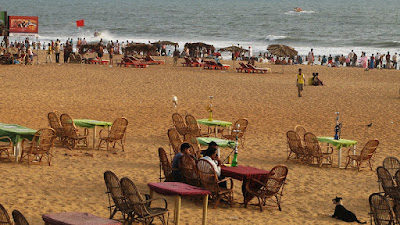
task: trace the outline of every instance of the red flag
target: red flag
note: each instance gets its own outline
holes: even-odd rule
[[[84,25],[84,20],[80,20],[76,21],[77,28],[78,27],[83,27]]]

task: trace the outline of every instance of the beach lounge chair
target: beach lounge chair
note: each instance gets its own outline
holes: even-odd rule
[[[65,144],[68,148],[73,149],[79,145],[87,148],[89,140],[88,135],[89,133],[87,128],[85,128],[83,134],[79,133],[71,117],[67,114],[63,114],[60,116],[60,120],[65,133],[66,138],[65,139]]]
[[[200,145],[195,135],[189,133],[184,135],[184,142],[188,143],[192,146],[193,150],[192,156],[193,155],[196,159],[200,159],[201,155],[201,150]]]
[[[229,65],[223,64],[222,65],[222,66],[217,64],[216,62],[212,61],[204,61],[204,69],[214,69],[225,70],[229,69]]]
[[[14,221],[14,225],[29,225],[28,221],[26,219],[23,215],[22,213],[17,210],[13,210],[12,215]]]
[[[179,151],[180,152],[179,146],[182,144],[182,141],[179,135],[179,134],[175,128],[170,128],[167,133],[169,140],[171,149],[176,155]]]
[[[189,128],[187,127],[184,119],[181,114],[177,113],[175,113],[172,115],[172,119],[174,126],[180,135],[184,135],[190,132]]]
[[[165,151],[161,146],[158,150],[159,157],[160,163],[160,177],[159,175],[160,183],[164,178],[165,182],[170,182],[174,181],[174,178],[173,178],[171,162],[169,160],[167,155]],[[164,177],[162,177],[162,170],[164,174]]]
[[[271,70],[269,69],[271,68],[260,68],[256,67],[251,64],[247,64],[248,67],[255,73],[266,73]]]
[[[127,201],[124,195],[123,196],[123,191],[121,187],[120,182],[118,178],[114,173],[110,171],[106,171],[104,174],[104,178],[107,190],[106,193],[108,195],[110,215],[110,220],[114,217],[117,212],[121,212],[124,221],[129,221],[132,216],[133,211],[131,207],[129,206]]]
[[[260,211],[262,211],[264,206],[266,205],[266,201],[269,199],[273,200],[277,205],[279,210],[282,211],[281,206],[281,199],[285,182],[288,172],[288,168],[283,165],[279,165],[272,168],[267,179],[265,183],[253,178],[248,182],[246,184],[246,191],[253,195],[257,197],[259,203]],[[253,182],[257,183],[261,186],[259,186],[252,184]],[[247,202],[244,206],[247,207]],[[272,199],[275,198],[275,200]]]
[[[2,136],[4,137],[0,137],[0,161],[4,159],[10,160],[11,162],[11,152],[9,152],[13,150],[13,144],[12,140],[8,137],[6,136]],[[3,154],[4,152],[4,156],[2,156]]]
[[[163,225],[168,224],[168,218],[169,216],[167,207],[168,207],[167,201],[163,198],[155,198],[146,200],[146,197],[142,195],[133,182],[133,181],[126,177],[121,179],[120,184],[123,191],[123,194],[127,201],[128,205],[133,211],[129,225],[135,220],[142,222],[142,224],[146,225],[148,224],[152,224],[154,218],[159,218]],[[164,207],[150,207],[150,204],[154,201],[159,201],[163,202]]]
[[[332,157],[333,149],[332,147],[327,147],[327,152],[323,152],[317,137],[313,134],[313,133],[309,132],[304,135],[305,139],[305,148],[306,148],[308,152],[307,153],[311,155],[311,162],[315,159],[316,159],[319,166],[322,167],[323,164],[331,165],[332,167],[332,161],[333,161]],[[325,163],[323,162],[326,161]]]
[[[28,165],[33,162],[34,163],[41,163],[43,159],[47,160],[48,165],[51,166],[51,161],[52,153],[54,145],[54,141],[56,137],[55,131],[50,128],[45,128],[37,130],[31,142],[27,139],[23,139],[21,146],[22,150],[20,160],[21,163],[26,157],[28,161]]]
[[[304,149],[302,144],[301,139],[298,134],[294,131],[288,131],[286,134],[287,138],[287,142],[289,150],[288,152],[287,161],[293,156],[293,159],[299,160],[303,160],[304,156]]]
[[[244,118],[237,120],[233,125],[230,134],[228,134],[224,135],[222,131],[222,137],[225,139],[236,141],[236,137],[237,137],[241,147],[244,147],[245,137],[244,135],[246,130],[248,126],[248,120]]]
[[[395,183],[392,176],[391,175],[388,170],[381,166],[379,166],[376,171],[377,171],[378,181],[381,185],[384,191],[385,195],[385,196],[389,196],[392,199],[400,203],[400,190],[398,186]]]
[[[185,67],[186,66],[187,67],[191,67],[192,66],[192,62],[188,57],[184,57],[185,62],[182,62],[182,66]]]
[[[213,167],[207,160],[201,159],[200,159],[197,164],[198,171],[202,186],[211,192],[211,199],[215,201],[214,209],[215,208],[216,208],[221,200],[222,199],[223,199],[229,203],[232,208],[233,206],[233,182],[232,178],[228,177],[225,178],[221,180],[218,180],[218,177]],[[219,186],[220,183],[226,182],[230,180],[230,186],[226,188],[222,187]]]
[[[372,224],[372,220],[373,217],[374,223],[374,224],[379,225],[391,225],[398,224],[398,222],[395,217],[391,206],[389,202],[385,197],[378,193],[375,193],[371,195],[370,194],[369,201],[371,213],[371,217],[372,216],[371,220],[371,224]]]
[[[159,60],[153,60],[155,59],[151,56],[145,56],[147,57],[143,58],[143,61],[148,63],[150,65],[156,65],[165,64],[165,61]]]
[[[183,175],[184,181],[184,182],[190,185],[199,187],[200,185],[201,187],[201,182],[198,173],[195,159],[192,156],[188,155],[184,155],[180,158],[179,169]]]
[[[98,147],[99,150],[101,147],[101,145],[105,143],[107,146],[107,150],[109,150],[109,145],[113,143],[113,148],[114,150],[117,143],[121,145],[122,151],[124,151],[124,140],[126,136],[126,132],[128,123],[127,119],[123,117],[119,118],[117,118],[113,123],[109,131],[108,128],[107,128],[100,130],[99,135],[99,139],[100,139]],[[108,132],[105,134],[103,133]]]
[[[61,144],[62,143],[65,141],[65,133],[63,128],[60,122],[60,116],[56,114],[58,113],[54,111],[53,112],[49,112],[48,115],[49,126],[56,132],[56,136]]]
[[[245,64],[241,62],[239,62],[240,67],[236,68],[237,72],[244,72],[249,73],[253,71]]]
[[[3,225],[11,225],[14,223],[12,223],[9,215],[5,208],[0,203],[0,224]]]
[[[347,168],[350,163],[354,161],[356,161],[357,167],[359,172],[362,169],[361,164],[364,162],[368,162],[369,166],[372,172],[372,159],[375,154],[377,148],[379,144],[379,141],[375,139],[376,140],[371,140],[367,142],[363,149],[361,151],[359,155],[352,155],[352,149],[349,149],[348,152],[346,167],[344,168]]]
[[[400,170],[400,161],[395,157],[386,157],[383,161],[383,167],[388,170],[392,177],[395,177],[396,172],[399,170]]]
[[[197,137],[204,136],[209,136],[209,133],[202,133],[200,128],[195,117],[193,115],[189,114],[190,115],[186,115],[185,119],[187,127],[189,128],[191,134]]]

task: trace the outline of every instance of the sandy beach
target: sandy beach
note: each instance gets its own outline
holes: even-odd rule
[[[340,119],[343,124],[342,138],[358,141],[357,150],[361,149],[368,140],[376,138],[381,142],[374,160],[374,170],[388,156],[398,156],[400,119],[399,110],[400,70],[375,70],[365,71],[361,68],[332,68],[317,66],[285,66],[283,75],[281,66],[258,63],[258,67],[270,67],[274,73],[260,74],[235,73],[232,60],[223,62],[232,66],[228,71],[217,71],[182,67],[180,63],[177,67],[172,67],[172,58],[157,57],[166,61],[166,65],[152,66],[144,69],[79,64],[44,64],[44,52],[40,52],[40,65],[1,65],[0,79],[2,91],[0,117],[2,123],[18,124],[35,129],[48,127],[47,113],[54,110],[69,114],[74,118],[85,118],[111,122],[118,117],[126,117],[129,122],[126,140],[126,152],[109,152],[90,149],[71,150],[55,145],[53,166],[0,162],[0,168],[2,177],[0,201],[10,213],[14,209],[20,210],[31,224],[43,224],[41,217],[43,213],[73,211],[86,212],[103,217],[109,217],[108,202],[103,176],[105,170],[111,170],[120,178],[126,176],[132,179],[143,193],[150,193],[146,183],[158,181],[159,169],[158,148],[163,147],[169,151],[167,129],[172,127],[171,115],[175,110],[172,105],[172,96],[176,95],[179,100],[178,108],[186,110],[198,119],[207,118],[206,104],[210,95],[214,96],[214,118],[227,121],[233,121],[246,117],[249,121],[245,149],[239,149],[239,164],[267,170],[278,164],[286,164],[289,170],[281,211],[276,208],[265,208],[262,213],[256,206],[245,207],[239,203],[243,201],[240,181],[234,180],[234,193],[235,203],[233,209],[223,204],[216,209],[208,208],[208,224],[346,224],[330,217],[334,209],[331,199],[342,196],[345,207],[354,212],[362,221],[369,221],[368,195],[379,191],[376,172],[365,169],[359,172],[355,169],[322,168],[290,161],[286,163],[286,132],[296,125],[301,125],[318,136],[334,136],[335,112],[340,112]],[[181,224],[201,224],[202,204],[184,198],[182,202]],[[298,68],[302,68],[306,78],[310,78],[313,72],[318,72],[325,85],[321,87],[305,86],[302,98],[297,97],[296,74]],[[170,223],[173,217],[174,197],[155,195],[167,199],[170,211]],[[221,149],[222,156],[228,154],[230,149]],[[337,166],[337,150],[334,154],[334,166]],[[348,153],[344,149],[343,160]]]

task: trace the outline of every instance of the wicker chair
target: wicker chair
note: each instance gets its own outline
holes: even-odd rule
[[[133,182],[128,178],[125,177],[121,179],[120,184],[123,191],[123,194],[126,199],[129,206],[133,211],[134,217],[131,218],[131,222],[133,222],[133,219],[137,220],[141,222],[146,225],[151,224],[156,217],[160,219],[163,225],[168,224],[168,217],[167,201],[162,198],[156,198],[147,200],[141,194]],[[150,207],[151,202],[156,200],[163,200],[164,204],[164,208],[158,207]],[[167,215],[167,219],[166,220],[165,215]]]
[[[167,130],[169,131],[167,132],[171,148],[174,153],[175,154],[176,154],[180,151],[179,148],[182,143],[182,141],[179,135],[179,134],[175,128],[171,128]]]
[[[31,142],[27,139],[23,139],[21,146],[22,150],[20,160],[20,162],[23,162],[24,158],[27,158],[28,165],[31,163],[42,163],[42,160],[47,160],[49,167],[51,164],[52,153],[54,145],[54,141],[56,137],[56,134],[54,130],[50,128],[44,128],[37,130]]]
[[[376,140],[371,140],[367,142],[363,149],[361,150],[360,155],[351,155],[352,149],[349,149],[347,158],[346,169],[351,162],[356,161],[358,170],[359,172],[361,169],[361,165],[362,163],[367,161],[370,167],[371,171],[373,170],[372,167],[372,162],[371,160],[375,154],[377,148],[379,144],[379,141],[375,139]]]
[[[275,197],[276,201],[275,202],[277,205],[279,210],[281,211],[281,199],[284,186],[288,171],[287,167],[283,165],[278,165],[271,169],[270,174],[267,179],[268,180],[264,183],[253,178],[248,182],[246,184],[246,191],[252,194],[257,197],[259,203],[260,211],[262,211],[264,206],[266,205],[266,201],[271,198]],[[251,184],[252,182],[258,183],[262,187]],[[250,188],[251,186],[256,188]],[[247,208],[247,202],[245,206]]]
[[[9,215],[5,208],[0,203],[0,224],[3,225],[12,225],[12,223]]]
[[[174,113],[172,116],[172,120],[175,128],[178,132],[180,135],[184,135],[190,132],[189,128],[187,127],[184,119],[181,114],[177,113]]]
[[[190,133],[197,137],[204,136],[209,136],[209,133],[202,133],[200,128],[197,122],[197,121],[193,115],[189,114],[190,115],[186,115],[185,119],[187,127],[188,127]]]
[[[287,141],[289,149],[287,160],[288,161],[292,155],[293,154],[294,155],[294,159],[299,160],[303,160],[305,157],[305,152],[302,143],[301,139],[298,134],[294,131],[289,131],[286,133],[287,139]]]
[[[2,136],[4,137],[0,137],[0,161],[2,161],[4,159],[10,160],[11,162],[11,152],[13,149],[13,144],[12,140],[8,137],[6,136]],[[3,155],[4,152],[5,157],[1,156]]]
[[[163,178],[166,182],[170,182],[174,181],[172,170],[173,172],[171,164],[165,151],[161,146],[158,150],[160,163],[160,178],[159,176],[160,182],[161,182]],[[161,169],[164,173],[164,177],[162,177],[162,174]]]
[[[386,157],[383,162],[383,167],[388,170],[392,177],[395,177],[396,172],[399,170],[400,170],[400,162],[397,158],[393,157]]]
[[[182,155],[184,156],[180,157],[179,169],[181,172],[183,176],[185,183],[195,186],[201,186],[201,182],[199,177],[196,165],[196,161],[194,160],[192,156],[186,155]]]
[[[225,178],[221,180],[218,180],[218,177],[213,167],[207,160],[201,159],[200,159],[197,164],[198,171],[202,186],[211,192],[211,199],[215,201],[214,209],[215,208],[216,208],[223,197],[230,205],[232,208],[234,199],[233,196],[233,182],[232,178],[228,177]],[[230,181],[230,187],[228,188],[224,188],[219,186],[219,184],[223,182],[228,182],[226,181]]]
[[[114,173],[110,171],[106,171],[104,174],[104,178],[107,189],[108,198],[109,202],[110,217],[108,218],[112,219],[118,211],[120,211],[123,217],[124,221],[130,221],[133,216],[132,217],[133,210],[132,210],[123,194],[122,188],[121,188],[119,179],[118,178]],[[112,200],[114,204],[112,204],[111,200]]]
[[[327,164],[332,166],[332,161],[333,161],[332,157],[333,149],[332,147],[328,147],[327,152],[322,152],[322,150],[319,142],[317,138],[313,133],[309,132],[304,135],[305,142],[305,146],[307,153],[305,154],[310,154],[311,156],[311,161],[313,161],[313,159],[316,159],[319,166],[322,167],[323,164]],[[323,162],[325,159],[326,163]]]
[[[54,111],[53,112],[49,112],[48,115],[49,126],[56,132],[56,136],[59,140],[59,142],[63,144],[65,139],[65,133],[60,121],[60,117],[56,114],[58,113]]]
[[[248,120],[244,118],[238,120],[233,124],[232,129],[230,134],[224,135],[222,132],[222,137],[229,140],[236,140],[236,136],[237,136],[241,146],[244,147],[245,138],[244,134],[248,126]]]
[[[304,143],[304,135],[307,133],[305,128],[304,127],[300,125],[296,125],[294,129],[294,130],[299,136]]]
[[[370,195],[369,200],[371,214],[376,225],[391,225],[398,224],[395,217],[392,209],[388,200],[383,196],[378,193],[373,193],[375,194]],[[372,217],[371,219],[371,225],[372,223]]]
[[[394,181],[391,175],[388,170],[381,166],[380,165],[377,169],[378,181],[381,185],[384,191],[386,196],[388,196],[398,202],[400,202],[400,189],[396,186]]]
[[[201,150],[200,145],[196,137],[192,134],[185,134],[184,138],[184,142],[188,143],[192,146],[191,153],[196,159],[200,159],[201,154]]]
[[[12,212],[12,216],[14,221],[14,225],[29,225],[29,224],[25,217],[24,217],[22,213],[17,210],[15,210]]]
[[[61,123],[63,127],[66,137],[65,144],[68,148],[73,149],[79,145],[77,144],[82,144],[82,146],[87,148],[89,143],[88,139],[88,129],[84,129],[84,133],[80,134],[76,128],[74,123],[71,117],[67,114],[62,114],[60,117]]]
[[[98,147],[98,149],[100,149],[102,144],[106,144],[107,146],[107,150],[109,150],[109,145],[113,143],[113,149],[115,149],[115,146],[118,142],[121,146],[123,152],[124,150],[124,139],[126,135],[127,125],[128,125],[128,121],[126,118],[122,117],[123,118],[117,118],[113,123],[110,130],[108,131],[108,129],[104,129],[100,130],[99,135],[99,139],[100,139]],[[105,134],[103,134],[103,132],[108,132]]]
[[[399,186],[400,188],[399,184],[400,186],[400,170],[398,170],[395,174],[394,178],[398,188]]]

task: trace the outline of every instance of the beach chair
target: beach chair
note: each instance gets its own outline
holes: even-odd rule
[[[300,125],[296,125],[294,129],[294,131],[298,134],[302,141],[303,143],[304,141],[304,135],[307,133],[305,128],[304,127]]]
[[[174,181],[173,172],[172,174],[173,169],[172,168],[171,163],[165,151],[161,146],[158,150],[159,157],[160,163],[160,174],[159,178],[160,182],[164,179],[165,182],[170,182]],[[162,177],[162,170],[164,174],[164,177]]]
[[[399,170],[400,170],[400,161],[395,157],[386,157],[383,161],[383,167],[393,176],[391,177],[395,177],[396,172]]]
[[[217,64],[216,62],[212,61],[205,61],[205,63],[203,67],[205,68],[203,69],[216,69],[225,70],[229,69],[229,65],[222,64],[222,66]]]
[[[181,172],[184,179],[184,182],[190,185],[199,187],[201,186],[201,182],[199,177],[196,165],[196,161],[195,160],[192,156],[188,155],[184,155],[180,158],[179,169]]]
[[[305,154],[304,149],[302,144],[301,139],[298,134],[294,131],[288,131],[286,134],[288,147],[289,149],[287,158],[286,162],[287,161],[292,157],[290,156],[294,156],[293,159],[299,160],[303,160],[305,156]]]
[[[283,190],[288,172],[288,168],[283,165],[278,165],[272,168],[265,183],[253,178],[252,177],[250,181],[246,183],[246,191],[253,195],[257,197],[259,203],[260,211],[263,211],[263,206],[266,206],[266,201],[270,199],[274,201],[277,205],[279,210],[282,211],[281,206],[281,199],[283,195]],[[257,183],[261,186],[257,186],[253,184],[253,182]],[[247,201],[245,206],[247,208]],[[272,199],[275,198],[275,200]]]
[[[167,133],[169,140],[171,149],[174,153],[174,155],[180,152],[179,147],[182,143],[182,141],[179,135],[179,134],[175,128],[170,128]]]
[[[67,114],[63,114],[60,116],[60,120],[65,133],[65,144],[68,148],[73,149],[79,145],[87,148],[88,146],[89,140],[88,135],[89,133],[87,128],[85,128],[83,134],[79,133],[71,117]]]
[[[260,68],[256,67],[251,64],[247,64],[247,65],[253,72],[258,73],[266,73],[271,70],[269,69],[271,68]]]
[[[100,149],[102,144],[106,144],[107,146],[107,150],[109,150],[109,145],[113,143],[113,148],[114,150],[117,143],[121,145],[122,151],[124,151],[124,140],[126,136],[126,132],[128,123],[127,119],[123,117],[120,118],[117,118],[113,123],[109,131],[108,128],[107,128],[100,130],[99,135],[99,139],[100,139],[98,147],[98,149]],[[108,132],[105,134],[103,133]]]
[[[240,67],[236,68],[237,72],[244,72],[249,73],[248,67],[243,63],[241,62],[239,62]]]
[[[188,143],[192,146],[193,150],[193,157],[197,158],[195,159],[200,159],[201,155],[201,151],[202,151],[199,143],[196,137],[192,134],[185,134],[184,137],[184,142]]]
[[[167,201],[163,198],[153,198],[147,200],[145,196],[143,196],[137,188],[133,181],[126,177],[121,179],[120,183],[123,193],[124,197],[125,197],[129,207],[133,211],[129,225],[135,220],[140,221],[143,225],[152,224],[154,218],[159,218],[163,225],[168,224],[168,218],[169,218]],[[163,202],[164,207],[150,207],[150,205],[153,201],[157,201],[160,200]]]
[[[57,115],[57,112],[53,111],[54,112],[49,112],[48,115],[49,126],[56,132],[56,136],[61,144],[63,144],[65,140],[66,135],[65,134],[64,130],[60,122],[60,115]]]
[[[3,225],[13,225],[13,223],[12,223],[9,215],[5,208],[0,203],[0,224]]]
[[[387,196],[398,202],[400,202],[400,190],[398,186],[395,183],[392,176],[391,175],[388,170],[381,166],[380,165],[377,169],[378,181],[381,185],[384,191],[386,197]]]
[[[248,120],[245,118],[243,118],[238,120],[233,124],[230,134],[223,135],[223,129],[222,132],[222,137],[225,139],[236,141],[236,137],[237,137],[241,147],[243,148],[244,146],[245,141],[245,137],[244,135],[246,130],[248,126]]]
[[[399,187],[400,189],[400,170],[398,170],[395,174],[394,179],[396,183],[397,187]]]
[[[398,224],[398,222],[395,217],[391,206],[388,200],[383,196],[378,193],[373,193],[375,194],[370,195],[369,200],[370,207],[371,213],[370,213],[372,217],[371,220],[371,225],[372,223],[372,218],[373,220],[375,225],[391,225]]]
[[[13,143],[11,139],[7,136],[2,136],[4,137],[0,137],[0,161],[4,160],[10,160],[11,162],[11,156],[12,156],[11,152],[13,149]],[[4,157],[3,155],[4,152]]]
[[[12,212],[12,216],[14,221],[14,225],[29,225],[29,224],[25,217],[24,217],[22,213],[17,210],[15,210]]]
[[[177,113],[174,113],[172,116],[172,118],[173,124],[176,129],[180,135],[184,135],[190,132],[189,128],[187,127],[184,119],[181,114]]]
[[[216,208],[221,200],[222,199],[223,199],[229,203],[232,208],[233,206],[233,182],[232,178],[228,177],[225,178],[221,180],[219,180],[217,175],[213,167],[207,160],[201,159],[200,159],[197,164],[198,171],[202,186],[211,192],[211,196],[210,194],[211,199],[215,201],[215,204],[213,208]],[[230,187],[225,188],[218,185],[221,183],[226,182],[230,180]]]
[[[165,61],[159,60],[154,60],[154,58],[150,56],[146,56],[144,59],[143,57],[143,61],[149,63],[149,65],[156,65],[165,64]]]
[[[355,161],[357,165],[358,171],[360,171],[362,167],[361,166],[363,162],[368,162],[369,166],[372,172],[372,159],[375,154],[377,148],[379,144],[379,141],[375,139],[376,140],[371,140],[367,142],[363,149],[361,151],[359,155],[352,155],[352,149],[349,149],[348,152],[346,167],[344,168],[347,168],[350,163],[354,161]]]
[[[118,178],[114,173],[110,171],[106,171],[104,174],[104,178],[107,190],[106,193],[108,196],[109,203],[110,219],[114,219],[113,218],[117,212],[121,212],[124,221],[129,221],[132,217],[133,210],[132,209],[128,204],[128,203],[124,195],[123,196],[123,191],[121,187],[120,182]]]
[[[305,147],[308,151],[309,152],[305,153],[310,155],[310,161],[313,162],[313,159],[316,159],[319,166],[322,167],[323,164],[330,165],[332,166],[333,157],[332,159],[333,148],[331,146],[327,147],[327,152],[322,152],[322,150],[319,142],[317,138],[313,133],[309,132],[304,135],[305,143]]]
[[[188,57],[184,57],[185,62],[182,62],[182,66],[185,67],[186,66],[187,67],[191,67],[192,66],[192,62]]]
[[[190,132],[189,133],[197,137],[204,136],[209,136],[209,133],[202,133],[200,128],[197,122],[197,121],[193,115],[189,114],[190,115],[186,115],[185,120],[187,126]]]
[[[54,145],[54,141],[56,137],[56,134],[54,130],[50,128],[45,128],[37,130],[31,142],[27,139],[23,139],[21,146],[22,150],[21,153],[20,162],[23,162],[24,158],[27,158],[28,165],[31,163],[41,163],[45,159],[50,167],[51,163],[52,153]]]

